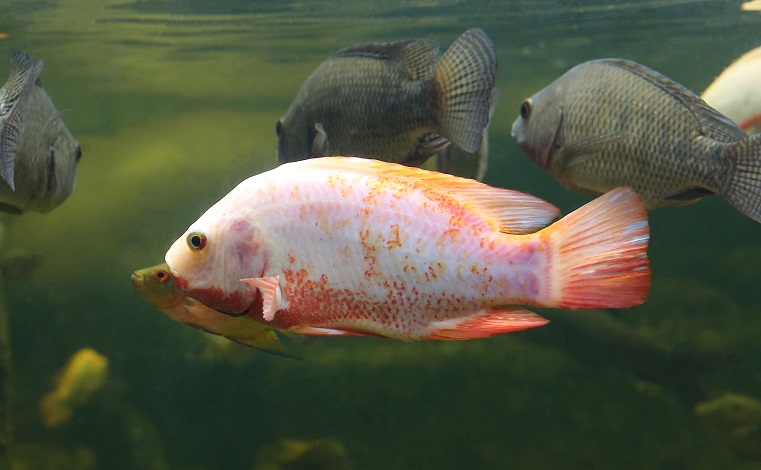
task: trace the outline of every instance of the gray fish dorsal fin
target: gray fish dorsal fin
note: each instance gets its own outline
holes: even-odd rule
[[[368,57],[399,62],[404,70],[412,80],[422,80],[428,78],[436,64],[439,52],[439,45],[436,40],[427,38],[415,38],[407,40],[389,43],[369,43],[350,46],[339,51],[332,57]]]
[[[593,62],[602,63],[617,67],[623,68],[639,76],[660,88],[679,101],[694,115],[700,126],[704,135],[722,142],[736,141],[748,135],[734,122],[711,107],[697,95],[682,85],[651,69],[640,64],[624,59],[601,59]]]
[[[26,53],[19,51],[12,53],[10,71],[8,82],[0,90],[0,94],[2,98],[0,102],[0,175],[15,192],[14,171],[22,104],[29,94],[33,86],[39,83],[39,79],[44,63],[41,59],[34,63]]]

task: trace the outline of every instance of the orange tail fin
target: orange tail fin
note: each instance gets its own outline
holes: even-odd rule
[[[550,245],[554,251],[550,269],[552,286],[551,305],[571,309],[598,308],[623,308],[641,304],[647,298],[650,282],[649,263],[646,252],[649,236],[649,229],[646,211],[636,193],[630,188],[621,187],[609,192],[580,208],[544,230],[550,236]]]

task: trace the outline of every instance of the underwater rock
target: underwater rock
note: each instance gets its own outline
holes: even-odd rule
[[[89,448],[77,446],[65,447],[56,447],[33,443],[17,443],[13,448],[12,469],[17,470],[94,470],[99,469],[95,453]]]
[[[695,408],[695,413],[703,425],[739,453],[749,456],[761,458],[761,401],[749,396],[732,393],[725,393],[717,398],[697,404]]]
[[[343,445],[336,440],[330,439],[298,440],[292,439],[281,439],[275,443],[264,446],[258,453],[254,470],[347,470],[351,468],[346,451]]]

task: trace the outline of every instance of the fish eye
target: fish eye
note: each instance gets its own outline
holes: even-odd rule
[[[187,243],[190,249],[194,251],[199,251],[203,250],[207,243],[207,239],[206,235],[199,231],[188,234],[187,239]]]
[[[167,281],[170,277],[169,273],[165,270],[161,269],[156,272],[155,277],[158,282],[163,283]]]
[[[521,104],[520,109],[520,114],[521,118],[526,119],[528,119],[531,113],[531,104],[530,100],[526,100]]]
[[[278,121],[276,125],[276,133],[278,137],[280,137],[282,133],[282,122],[280,121]]]

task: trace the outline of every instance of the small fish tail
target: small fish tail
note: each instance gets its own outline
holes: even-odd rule
[[[646,211],[640,199],[631,188],[621,187],[604,194],[538,233],[546,232],[549,236],[553,252],[550,262],[550,300],[547,305],[571,309],[600,308],[624,308],[641,304],[647,298],[650,282],[649,263],[646,252],[649,239],[649,228]]]
[[[479,28],[473,28],[462,34],[443,55],[434,72],[434,78],[438,92],[439,106],[438,120],[443,136],[467,152],[474,153],[478,151],[483,138],[482,133],[489,121],[490,101],[496,73],[497,57],[493,44],[484,31]]]
[[[68,421],[71,417],[71,410],[66,402],[60,398],[56,392],[52,392],[44,396],[40,404],[40,412],[46,427],[50,428],[55,427]]]
[[[748,138],[726,145],[724,153],[733,164],[734,170],[725,185],[722,195],[730,204],[744,214],[757,222],[761,222],[761,134],[756,134]]]

